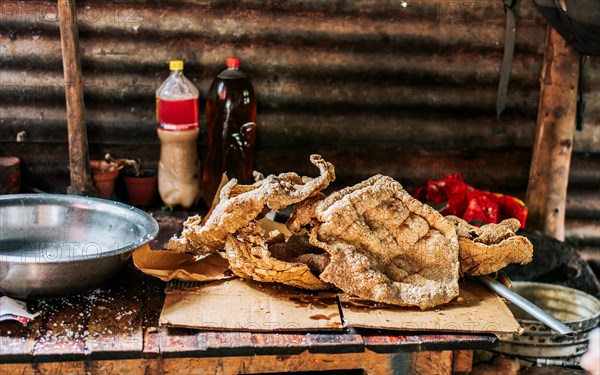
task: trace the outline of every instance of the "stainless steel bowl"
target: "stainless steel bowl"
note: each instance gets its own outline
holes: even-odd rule
[[[18,194],[0,196],[0,292],[6,295],[19,298],[52,297],[79,293],[96,288],[114,276],[131,256],[133,250],[151,241],[158,234],[158,224],[150,215],[134,207],[113,201],[78,196],[47,194]]]

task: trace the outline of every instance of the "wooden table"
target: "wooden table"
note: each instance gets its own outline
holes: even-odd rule
[[[70,373],[129,374],[193,373],[208,374],[262,373],[272,371],[287,372],[317,370],[361,370],[368,374],[407,373],[441,374],[471,371],[472,349],[492,349],[497,343],[497,336],[490,334],[447,334],[392,332],[347,329],[336,333],[265,333],[202,331],[187,329],[175,329],[157,325],[164,298],[164,282],[140,273],[130,263],[112,283],[97,290],[67,298],[35,300],[28,303],[29,311],[40,311],[40,315],[26,326],[12,322],[0,322],[0,374]],[[162,227],[159,237],[150,245],[156,249],[179,228],[186,213],[166,214],[153,212]]]

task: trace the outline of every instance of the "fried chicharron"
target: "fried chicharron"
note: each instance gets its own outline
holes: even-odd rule
[[[480,227],[473,226],[457,216],[446,216],[446,219],[455,224],[459,240],[459,258],[461,266],[461,270],[465,275],[474,276],[486,275],[496,272],[512,263],[527,264],[533,259],[533,246],[527,238],[515,234],[520,227],[520,222],[516,219],[507,219],[497,224],[487,224]]]
[[[458,240],[454,227],[432,208],[421,203],[406,192],[398,182],[389,177],[378,175],[363,182],[336,192],[323,199],[305,202],[298,205],[295,214],[288,223],[290,230],[298,235],[307,230],[310,236],[310,243],[327,251],[332,259],[320,275],[321,279],[334,285],[348,293],[374,301],[404,306],[417,306],[427,308],[448,302],[459,294]]]
[[[524,237],[515,235],[519,222],[510,220],[477,228],[457,218],[444,217],[431,207],[417,200],[404,190],[400,183],[388,176],[376,175],[360,183],[325,196],[322,192],[335,178],[334,167],[317,155],[311,155],[311,162],[319,168],[320,174],[317,178],[301,177],[294,173],[267,176],[250,185],[239,185],[236,180],[229,181],[221,190],[218,203],[203,221],[196,215],[186,220],[181,236],[170,240],[165,247],[176,251],[204,254],[224,250],[231,270],[238,276],[265,282],[277,282],[301,288],[316,290],[336,287],[349,294],[372,301],[404,306],[417,306],[425,310],[448,302],[458,295],[461,275],[479,275],[492,273],[512,262],[525,263],[531,260],[532,246]],[[291,205],[296,208],[287,225],[293,235],[288,238],[278,231],[267,233],[257,221],[266,208],[276,211]]]
[[[189,218],[184,224],[183,232],[179,238],[172,238],[166,245],[167,249],[198,254],[207,254],[224,249],[229,260],[231,270],[238,276],[265,282],[278,282],[306,289],[325,289],[330,286],[312,273],[307,263],[289,262],[271,256],[265,237],[265,233],[256,220],[266,207],[276,211],[309,198],[328,186],[336,178],[333,165],[325,161],[318,155],[311,155],[311,162],[319,168],[320,174],[317,178],[301,177],[295,173],[284,173],[277,176],[273,175],[260,179],[252,185],[239,185],[235,179],[228,182],[220,191],[218,203],[203,224],[198,215]]]

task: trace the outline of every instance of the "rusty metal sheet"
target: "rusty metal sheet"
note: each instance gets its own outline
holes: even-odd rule
[[[224,58],[236,53],[256,86],[259,100],[256,168],[266,173],[309,169],[307,154],[318,150],[342,165],[337,168],[339,182],[353,182],[370,173],[388,173],[410,187],[446,172],[462,172],[474,183],[525,195],[539,94],[539,80],[546,24],[530,1],[517,3],[517,39],[505,113],[500,124],[495,121],[495,99],[504,32],[504,11],[499,0],[337,1],[282,0],[278,1],[245,0],[237,2],[193,0],[142,1],[138,0],[89,0],[77,2],[87,128],[91,153],[95,157],[109,151],[123,157],[140,157],[151,165],[158,160],[158,142],[154,128],[154,92],[167,73],[167,61],[173,57],[186,60],[186,74],[199,88],[203,99],[214,76],[224,67]],[[26,183],[61,187],[68,163],[64,84],[56,1],[3,0],[0,9],[0,155],[16,154],[22,158]],[[571,204],[571,219],[598,215],[581,207],[596,207],[592,197],[600,188],[598,162],[600,151],[600,57],[584,57],[582,63],[583,130],[575,131],[570,183],[578,188],[577,204]],[[201,138],[199,145],[201,153],[206,140]]]

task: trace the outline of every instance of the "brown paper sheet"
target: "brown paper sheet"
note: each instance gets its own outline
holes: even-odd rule
[[[378,305],[368,301],[364,302],[345,295],[340,295],[343,316],[348,326],[364,328],[390,329],[412,331],[432,331],[482,333],[522,333],[522,329],[502,299],[495,293],[474,281],[461,282],[459,297],[448,304],[439,307],[435,309],[423,311],[417,308],[410,308],[385,305]]]
[[[202,257],[191,254],[179,253],[166,250],[151,250],[147,244],[133,251],[133,261],[135,266],[144,273],[158,278],[164,281],[178,280],[183,282],[206,281],[210,281],[233,278],[233,274],[228,269],[228,261],[217,253]],[[274,230],[278,230],[288,238],[291,234],[285,225],[265,218],[258,221],[267,234]]]
[[[335,293],[329,292],[313,293],[277,284],[261,283],[239,279],[214,282],[197,288],[168,292],[163,307],[160,318],[160,325],[217,330],[253,331],[293,331],[338,330],[343,328]]]
[[[177,280],[186,282],[195,281],[208,281],[226,279],[234,277],[228,269],[228,261],[216,253],[200,258],[194,255],[162,250],[151,250],[149,246],[145,245],[135,250],[133,254],[133,259],[134,265],[144,273],[158,278],[164,281]]]

